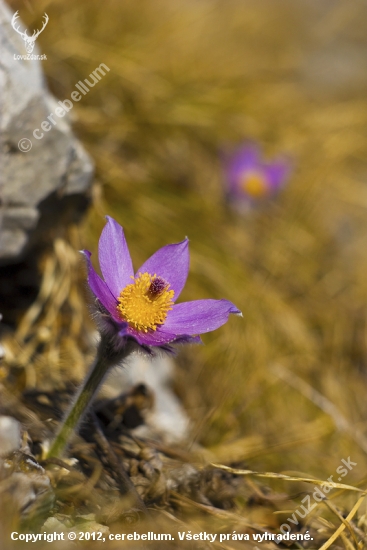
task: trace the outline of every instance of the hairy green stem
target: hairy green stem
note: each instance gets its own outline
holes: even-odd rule
[[[70,439],[76,430],[83,417],[87,412],[92,400],[104,378],[109,368],[113,363],[106,343],[103,338],[99,345],[96,358],[92,365],[88,374],[80,387],[75,399],[66,415],[56,436],[47,454],[46,458],[55,457],[61,457],[67,448]],[[127,349],[119,353],[118,358],[118,362],[122,361],[130,354],[131,350]]]

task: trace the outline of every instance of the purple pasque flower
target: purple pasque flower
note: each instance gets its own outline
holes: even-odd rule
[[[152,255],[135,274],[122,227],[113,218],[106,216],[107,222],[100,236],[98,256],[103,279],[95,272],[90,259],[90,251],[82,251],[86,258],[88,269],[88,284],[97,300],[101,316],[104,320],[101,330],[110,331],[122,346],[127,339],[132,339],[145,348],[157,347],[169,349],[170,344],[189,342],[200,342],[200,334],[215,330],[226,322],[230,313],[241,315],[237,307],[228,300],[205,299],[175,304],[185,284],[188,275],[189,263],[188,238],[179,243],[165,246]]]
[[[236,151],[226,160],[225,167],[228,195],[229,201],[235,201],[246,202],[252,204],[261,200],[273,197],[281,190],[286,183],[290,173],[290,165],[289,161],[283,157],[279,157],[269,162],[265,162],[262,158],[260,147],[255,144],[245,144]]]

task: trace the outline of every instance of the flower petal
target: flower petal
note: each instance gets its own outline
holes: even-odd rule
[[[132,282],[131,278],[134,274],[133,269],[132,262],[122,227],[110,216],[106,216],[107,222],[100,236],[98,251],[99,261],[102,274],[110,290],[115,297],[118,297],[122,289]]]
[[[261,154],[259,146],[255,144],[246,144],[235,151],[230,160],[231,168],[236,171],[241,171],[246,168],[256,166],[260,164]]]
[[[272,191],[277,191],[284,185],[285,185],[290,174],[291,170],[290,164],[285,160],[278,160],[268,164],[264,169]]]
[[[229,186],[229,192],[238,192],[238,181],[245,172],[249,170],[255,170],[261,168],[260,157],[260,149],[254,144],[246,144],[237,150],[226,162],[227,182]]]
[[[146,261],[137,272],[145,273],[146,272],[152,275],[156,274],[156,275],[161,277],[170,284],[170,289],[175,291],[174,300],[176,300],[184,287],[188,275],[189,265],[189,259],[188,240],[187,238],[183,241],[176,244],[167,245],[161,248]]]
[[[194,336],[186,334],[178,335],[163,331],[161,327],[154,331],[148,332],[146,333],[137,331],[130,327],[128,327],[126,331],[120,333],[123,336],[127,336],[135,340],[141,345],[149,347],[156,347],[167,348],[167,344],[171,344],[196,343],[194,344],[202,343],[200,336]]]
[[[95,296],[101,303],[106,309],[109,313],[116,317],[117,313],[116,306],[117,302],[106,283],[101,279],[94,269],[90,259],[91,253],[86,250],[82,250],[81,252],[86,259],[88,272],[88,283],[90,288]]]
[[[229,314],[241,314],[240,310],[230,301],[222,299],[222,300],[205,299],[175,304],[170,312],[168,312],[167,318],[161,329],[162,331],[178,335],[191,334],[200,334],[212,331],[223,325],[228,320]]]
[[[203,342],[200,336],[199,335],[195,336],[187,335],[180,335],[172,342],[170,343],[175,344],[183,344],[187,343],[194,344],[203,344]]]
[[[177,335],[166,332],[162,332],[159,330],[152,332],[138,332],[130,327],[127,331],[128,335],[136,340],[139,344],[149,346],[158,346],[173,342],[177,337]]]
[[[121,340],[121,337],[126,336],[128,331],[128,323],[120,320],[117,316],[113,317],[112,315],[103,315],[103,313],[97,317],[97,323],[99,326],[101,332],[108,335],[112,339],[117,339]]]

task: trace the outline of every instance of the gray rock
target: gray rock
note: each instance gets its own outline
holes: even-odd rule
[[[15,419],[11,417],[7,416],[0,416],[0,457],[4,457],[15,451],[19,450],[21,446],[21,427],[19,422]]]
[[[33,132],[57,108],[57,101],[47,90],[43,76],[41,63],[47,63],[47,61],[16,59],[26,53],[24,41],[11,25],[13,14],[4,3],[0,0],[0,167],[0,264],[17,262],[32,247],[33,243],[43,240],[48,229],[59,221],[65,224],[65,215],[83,208],[87,203],[86,197],[93,173],[93,165],[90,158],[72,133],[67,115],[62,118],[55,117],[57,123],[40,139],[34,139]],[[40,55],[36,45],[32,54]],[[18,24],[25,29],[24,25],[18,20]],[[25,144],[23,152],[21,143]],[[25,138],[30,141],[21,142]]]
[[[139,436],[161,440],[168,444],[183,442],[189,436],[190,426],[189,419],[179,400],[172,390],[172,382],[175,366],[171,357],[167,355],[159,355],[151,357],[136,353],[128,358],[124,367],[117,367],[108,375],[101,392],[104,397],[112,398],[131,389],[135,385],[142,383],[147,385],[154,395],[154,408],[146,415],[144,424],[136,428],[134,433]]]

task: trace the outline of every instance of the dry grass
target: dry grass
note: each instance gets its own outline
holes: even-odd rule
[[[69,372],[81,376],[91,349],[86,333],[83,282],[75,250],[76,239],[96,254],[97,239],[106,212],[123,224],[136,266],[160,246],[189,236],[191,243],[191,272],[182,300],[228,297],[243,311],[244,319],[233,318],[225,327],[204,338],[206,347],[182,349],[178,356],[177,389],[194,423],[193,440],[204,446],[206,461],[247,464],[255,471],[296,472],[296,477],[327,479],[347,456],[357,463],[344,482],[365,489],[366,434],[366,345],[367,257],[365,248],[367,193],[365,177],[366,125],[367,119],[363,75],[364,27],[362,3],[249,0],[242,2],[143,0],[138,5],[133,0],[77,3],[67,0],[11,1],[30,26],[47,10],[51,22],[37,43],[49,59],[43,65],[51,88],[61,100],[70,96],[75,84],[104,62],[111,70],[74,109],[76,131],[96,161],[95,203],[77,236],[55,243],[55,253],[44,260],[44,279],[40,297],[20,322],[15,337],[7,339],[14,361],[25,369],[27,386],[43,385],[51,372],[55,384]],[[224,205],[220,151],[246,138],[260,140],[268,156],[284,150],[294,158],[295,171],[288,187],[277,202],[241,218]],[[331,548],[362,548],[361,537],[367,530],[367,505],[352,493],[340,490],[335,497],[340,514],[354,513],[352,534],[337,514],[321,503],[309,519],[324,542],[341,524],[345,529]],[[241,513],[249,523],[276,526],[282,509],[267,511],[264,518],[245,506]],[[302,492],[304,485],[267,481],[273,490],[293,495]],[[296,502],[286,502],[286,511],[295,510]],[[221,524],[236,525],[235,521],[217,520]]]

